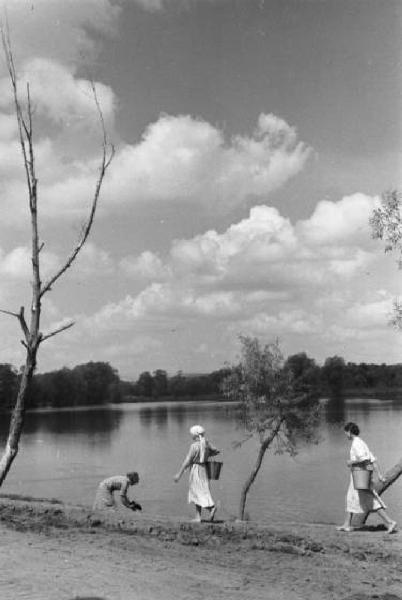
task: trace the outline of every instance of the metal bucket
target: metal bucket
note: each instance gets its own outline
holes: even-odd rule
[[[354,487],[357,490],[369,490],[370,488],[372,476],[372,470],[368,470],[364,468],[358,467],[352,467],[352,475]]]
[[[223,463],[218,461],[207,461],[205,464],[208,479],[213,480],[217,480],[219,479],[221,470]]]

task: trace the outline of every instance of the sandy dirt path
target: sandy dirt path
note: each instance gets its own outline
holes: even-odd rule
[[[197,600],[201,599],[216,600],[402,600],[402,533],[390,536],[378,529],[343,535],[328,526],[296,525],[267,530],[256,527],[247,530],[230,525],[192,525],[175,522],[157,523],[143,518],[128,522],[94,520],[86,511],[26,503],[15,506],[10,502],[0,507],[0,600]]]
[[[36,600],[70,600],[80,598],[98,598],[104,600],[153,600],[157,599],[176,600],[208,598],[218,600],[251,598],[273,600],[295,600],[303,597],[288,589],[284,590],[260,577],[256,580],[254,570],[232,568],[226,564],[215,564],[203,560],[203,554],[193,548],[188,552],[161,546],[160,542],[153,540],[134,539],[121,543],[113,538],[100,540],[98,535],[62,535],[52,538],[39,534],[6,531],[1,530],[2,544],[0,553],[1,569],[0,583],[1,598]]]

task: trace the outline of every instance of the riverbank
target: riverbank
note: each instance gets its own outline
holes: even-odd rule
[[[338,533],[332,525],[306,524],[277,524],[271,527],[260,527],[255,523],[220,522],[196,524],[183,521],[149,517],[141,513],[94,514],[84,507],[61,504],[55,501],[10,498],[2,497],[0,501],[0,565],[0,583],[4,598],[38,600],[157,600],[187,600],[191,599],[230,600],[347,600],[402,600],[402,577],[400,570],[402,551],[402,533],[388,535],[383,529],[370,527],[352,534]]]

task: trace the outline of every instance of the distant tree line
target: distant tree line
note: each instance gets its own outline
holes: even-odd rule
[[[123,386],[124,396],[130,396],[136,398],[148,399],[164,397],[181,398],[188,397],[201,396],[212,397],[221,396],[221,383],[230,370],[227,368],[218,370],[208,374],[187,374],[185,375],[181,372],[169,377],[166,371],[159,369],[151,373],[147,371],[141,373],[136,382],[126,382]]]
[[[222,398],[222,383],[231,369],[225,368],[206,374],[184,374],[180,372],[170,377],[165,370],[143,371],[134,382],[121,380],[117,371],[108,362],[89,362],[70,369],[66,368],[46,373],[35,375],[29,392],[28,407],[53,407],[93,405],[124,402],[149,401],[160,399],[189,399],[193,398],[214,399]],[[303,352],[288,357],[286,363],[293,374],[295,387],[301,392],[314,387],[321,395],[334,395],[351,394],[372,395],[402,391],[402,364],[393,365],[345,362],[342,357],[336,356],[327,358],[322,366]],[[15,367],[7,363],[0,363],[0,410],[8,410],[13,406],[18,389],[20,374]]]
[[[40,407],[55,407],[102,404],[119,401],[121,393],[120,388],[121,382],[117,371],[106,362],[89,362],[70,369],[66,368],[42,374],[36,374],[33,378],[28,394],[27,403],[27,408]],[[0,364],[0,408],[7,409],[11,408],[15,399],[18,388],[20,374],[10,364]]]

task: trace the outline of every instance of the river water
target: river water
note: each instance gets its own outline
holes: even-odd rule
[[[192,516],[192,509],[187,503],[187,474],[176,484],[172,481],[191,443],[188,431],[191,425],[199,423],[205,427],[209,439],[222,450],[223,469],[220,480],[211,483],[212,493],[220,508],[220,515],[226,519],[236,514],[242,485],[256,458],[257,442],[251,439],[235,450],[233,443],[242,439],[245,434],[238,427],[232,405],[203,402],[169,403],[160,402],[149,404],[127,404],[86,409],[41,410],[28,413],[19,453],[1,491],[56,499],[91,506],[99,480],[108,476],[138,470],[141,481],[131,492],[150,516]],[[320,444],[301,448],[295,457],[267,452],[262,468],[250,492],[246,510],[250,518],[264,523],[285,521],[294,522],[337,523],[343,519],[344,500],[349,474],[345,464],[348,457],[349,443],[343,432],[343,424],[349,420],[357,422],[361,429],[361,435],[378,458],[384,471],[402,457],[402,403],[382,400],[345,400],[339,407],[324,402]],[[402,524],[402,477],[384,495],[390,514]],[[0,442],[5,442],[6,420],[3,415],[0,424]]]

